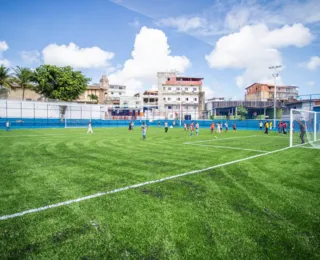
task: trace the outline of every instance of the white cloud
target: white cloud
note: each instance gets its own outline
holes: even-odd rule
[[[202,88],[205,93],[205,98],[208,99],[214,97],[216,94],[214,90],[208,86],[203,86]]]
[[[1,58],[3,57],[3,54],[1,54],[9,49],[9,47],[5,41],[0,41],[0,65],[4,65],[4,66],[8,67],[10,66],[10,62],[6,59]]]
[[[183,72],[192,64],[186,56],[170,56],[170,48],[168,44],[166,35],[163,31],[156,29],[151,29],[146,27],[142,27],[134,42],[134,48],[132,52],[132,57],[125,62],[122,69],[119,69],[109,76],[109,81],[113,84],[122,84],[127,86],[127,94],[130,94],[151,88],[151,86],[157,83],[157,72],[164,71],[168,71],[174,69],[178,70],[179,72]]]
[[[141,26],[140,22],[138,18],[135,18],[131,23],[130,21],[129,25],[135,28],[140,28]]]
[[[163,18],[159,20],[160,24],[164,25],[195,36],[204,36],[219,35],[234,32],[247,25],[255,25],[263,23],[272,28],[288,24],[300,23],[305,24],[313,24],[320,21],[320,0],[306,0],[302,1],[298,0],[277,0],[263,1],[263,2],[256,0],[224,0],[222,1],[213,1],[213,4],[200,12],[189,16],[171,17]]]
[[[316,70],[319,66],[320,68],[320,56],[313,56],[313,58],[312,56],[306,65],[306,67],[310,70]]]
[[[39,52],[35,50],[36,51],[24,51],[20,52],[20,55],[23,61],[25,61],[25,62],[30,64],[35,63],[39,63],[40,61],[40,54]]]
[[[198,17],[188,17],[180,16],[182,17],[178,17],[161,19],[159,22],[163,25],[170,27],[176,28],[178,30],[182,32],[185,32],[201,28],[204,28],[206,24],[206,20],[202,18]]]
[[[269,30],[267,26],[263,24],[252,26],[246,26],[240,29],[240,31],[223,37],[218,40],[214,49],[210,54],[205,57],[208,63],[209,67],[221,69],[230,68],[241,69],[245,69],[244,73],[236,78],[236,82],[238,87],[242,88],[256,81],[272,82],[271,73],[268,68],[269,66],[281,64],[282,62],[282,56],[278,49],[290,46],[302,47],[307,45],[312,41],[313,37],[308,28],[307,28],[300,24],[295,24],[291,26],[284,26],[279,29]]]
[[[315,83],[314,81],[309,81],[305,84],[307,84],[307,86],[312,87],[316,84]]]
[[[50,64],[60,66],[71,66],[75,68],[101,68],[109,66],[109,61],[114,57],[114,53],[105,51],[96,46],[89,48],[81,48],[72,42],[67,45],[63,45],[51,44],[45,47],[42,52],[43,56],[43,60],[45,64]]]
[[[8,50],[9,47],[8,46],[6,42],[4,41],[0,41],[0,53],[5,51]]]

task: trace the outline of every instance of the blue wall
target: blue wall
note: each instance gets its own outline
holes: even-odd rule
[[[53,119],[25,118],[21,119],[15,118],[0,118],[0,129],[5,129],[5,122],[9,119],[12,129],[27,128],[64,128],[65,124],[63,120],[57,119]],[[215,125],[219,122],[223,124],[223,127],[225,122],[228,122],[229,129],[232,129],[233,123],[236,123],[237,129],[241,129],[254,130],[259,129],[259,124],[260,120],[187,120],[189,121],[182,121],[182,126],[184,122],[188,124],[192,122],[198,122],[201,128],[209,128],[211,123],[214,121]],[[92,127],[128,127],[130,120],[108,120],[92,119]],[[67,119],[67,127],[86,127],[89,121],[88,119]],[[158,122],[160,121],[162,128],[165,122],[168,122],[169,126],[172,126],[173,120],[155,120],[153,122],[141,120],[135,120],[135,126],[141,126],[142,122],[146,122],[148,126],[158,126]],[[176,119],[176,127],[180,127],[179,125],[180,121]],[[261,121],[264,122],[264,120]],[[289,124],[289,122],[286,123]]]

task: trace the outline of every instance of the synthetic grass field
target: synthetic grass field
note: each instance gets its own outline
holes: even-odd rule
[[[163,129],[148,128],[147,140],[142,141],[140,128],[136,127],[131,134],[125,128],[94,129],[94,135],[87,135],[85,129],[17,130],[8,133],[0,131],[0,217],[123,187],[223,164],[214,168],[184,176],[122,191],[30,214],[0,220],[0,259],[320,259],[320,150],[314,149],[292,148],[270,153],[288,146],[288,137],[272,133],[268,136],[258,131],[242,131],[225,133],[213,139],[208,129],[201,129],[199,137],[192,136],[180,129],[170,129],[166,135]],[[263,156],[238,161],[256,155]]]

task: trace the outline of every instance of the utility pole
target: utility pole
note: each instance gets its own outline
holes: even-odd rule
[[[272,66],[268,68],[274,71],[272,74],[272,75],[274,79],[274,119],[273,126],[275,130],[276,128],[276,108],[277,92],[276,83],[276,79],[279,75],[278,71],[276,71],[282,67],[281,65],[275,65],[277,66]]]

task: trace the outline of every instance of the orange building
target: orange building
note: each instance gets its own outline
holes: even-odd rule
[[[248,101],[273,101],[274,99],[274,85],[270,84],[267,84],[255,83],[246,88],[245,100]],[[276,99],[280,101],[294,101],[297,99],[298,95],[298,87],[296,86],[277,86],[277,95]]]

